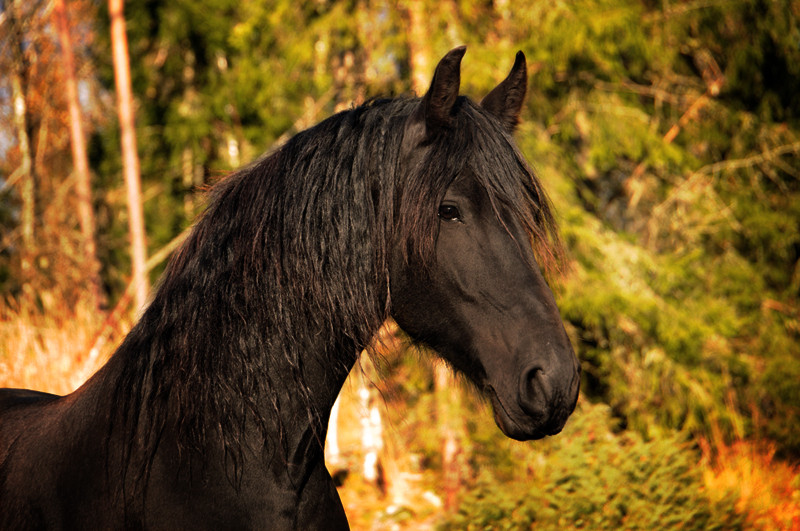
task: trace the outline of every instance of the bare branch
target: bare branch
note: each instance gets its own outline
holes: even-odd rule
[[[712,174],[732,171],[759,165],[765,162],[771,162],[781,156],[792,152],[800,154],[800,141],[789,144],[783,145],[768,151],[763,152],[760,154],[740,159],[726,160],[704,166],[697,170],[694,174]]]

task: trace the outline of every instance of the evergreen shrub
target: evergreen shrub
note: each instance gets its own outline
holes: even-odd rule
[[[711,498],[705,487],[697,451],[687,445],[678,433],[647,441],[633,431],[614,432],[609,407],[601,405],[582,405],[573,416],[564,432],[555,438],[526,444],[498,442],[490,451],[475,457],[476,479],[456,510],[440,523],[441,530],[516,529],[742,529],[742,517],[735,512],[733,493],[715,493]],[[492,466],[503,446],[516,462],[513,470],[506,466]]]

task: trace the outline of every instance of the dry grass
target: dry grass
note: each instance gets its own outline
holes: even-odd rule
[[[59,394],[68,393],[80,386],[109,357],[120,333],[111,332],[111,338],[107,331],[100,337],[105,324],[106,315],[89,306],[84,300],[70,307],[57,301],[49,302],[45,311],[37,304],[3,300],[0,304],[0,387],[13,387],[34,389]],[[128,329],[124,324],[121,328]]]

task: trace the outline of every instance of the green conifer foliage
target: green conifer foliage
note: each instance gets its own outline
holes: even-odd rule
[[[798,6],[789,0],[679,3],[597,0],[570,2],[467,2],[424,2],[430,39],[424,45],[434,57],[459,44],[468,44],[470,61],[464,61],[464,92],[478,99],[504,76],[516,49],[524,50],[530,66],[530,88],[517,140],[546,183],[557,209],[573,261],[568,274],[557,282],[561,307],[583,364],[585,397],[609,404],[617,418],[648,436],[675,429],[704,434],[719,427],[728,436],[764,433],[776,438],[783,453],[799,455],[800,431],[800,401],[791,377],[800,365],[800,30]],[[189,224],[203,203],[200,188],[336,110],[375,96],[410,92],[408,12],[403,5],[381,1],[320,2],[201,0],[131,2],[127,14],[132,53],[149,241],[156,250]],[[113,127],[95,134],[93,164],[107,193],[101,216],[107,276],[124,267],[124,233],[114,211],[118,157]],[[109,70],[98,53],[100,77],[110,86]]]

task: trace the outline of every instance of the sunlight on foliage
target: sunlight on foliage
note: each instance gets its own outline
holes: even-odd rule
[[[680,436],[669,436],[647,441],[632,432],[616,432],[610,429],[611,421],[607,407],[583,403],[561,435],[533,445],[518,445],[504,450],[512,454],[508,470],[492,466],[498,459],[476,452],[478,476],[456,512],[447,518],[440,529],[575,529],[741,529],[741,519],[735,511],[732,491],[717,492],[713,500],[704,485],[702,473],[696,466],[697,456]]]
[[[707,439],[700,439],[704,460],[703,478],[707,489],[714,501],[720,501],[720,493],[735,493],[737,511],[745,516],[748,526],[758,529],[796,529],[800,527],[800,467],[776,461],[774,443],[756,443],[740,440],[729,445],[723,442],[718,442],[712,447]]]

